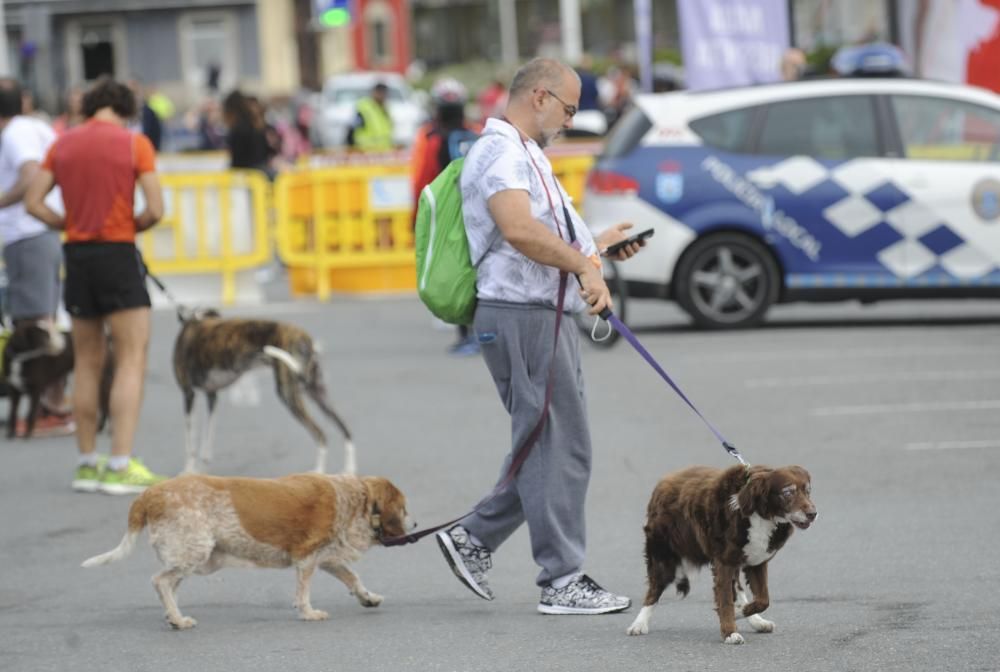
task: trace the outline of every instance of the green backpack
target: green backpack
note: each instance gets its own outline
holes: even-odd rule
[[[476,305],[476,264],[472,263],[462,212],[462,197],[460,181],[464,157],[453,160],[420,194],[415,227],[415,242],[418,295],[434,315],[446,322],[459,325],[467,325],[472,323]]]

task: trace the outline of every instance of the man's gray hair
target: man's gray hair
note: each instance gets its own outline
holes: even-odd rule
[[[571,68],[556,59],[538,57],[530,61],[519,69],[514,77],[509,90],[509,97],[514,98],[538,88],[554,88],[560,85],[568,73],[578,76]]]

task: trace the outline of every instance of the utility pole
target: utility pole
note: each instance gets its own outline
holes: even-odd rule
[[[519,52],[516,13],[516,0],[497,0],[498,4],[500,24],[501,52],[501,59],[504,64],[509,66],[516,65],[519,60]]]
[[[4,6],[4,0],[0,0],[0,76],[6,77],[11,75],[9,59],[8,58],[8,48],[6,24]]]
[[[561,34],[563,46],[563,56],[566,62],[572,66],[578,65],[582,55],[581,16],[579,0],[560,0],[560,16]]]
[[[642,91],[649,92],[653,91],[652,79],[652,53],[653,49],[652,38],[652,13],[651,0],[634,0],[634,11],[636,46],[636,58],[639,69],[640,87]]]

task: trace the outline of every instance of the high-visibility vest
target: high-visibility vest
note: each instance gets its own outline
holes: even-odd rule
[[[392,122],[386,110],[371,98],[366,97],[358,101],[357,110],[363,121],[363,126],[354,130],[354,144],[363,151],[387,151],[393,149],[392,134]]]

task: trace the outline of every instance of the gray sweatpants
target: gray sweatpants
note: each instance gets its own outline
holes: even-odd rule
[[[555,381],[548,419],[529,456],[513,482],[481,511],[466,518],[460,523],[494,552],[523,522],[527,522],[534,560],[542,569],[535,582],[542,587],[555,579],[581,570],[585,551],[585,499],[591,471],[591,448],[576,326],[570,316],[563,317],[555,358]],[[540,417],[551,360],[556,311],[539,306],[493,302],[479,302],[473,323],[485,360],[507,411],[511,414],[512,448],[501,468],[500,481],[507,472],[515,451],[522,445]]]
[[[60,273],[63,259],[62,246],[59,232],[46,231],[7,245],[2,250],[8,281],[6,309],[12,320],[17,320],[55,316],[59,306],[60,288]]]

